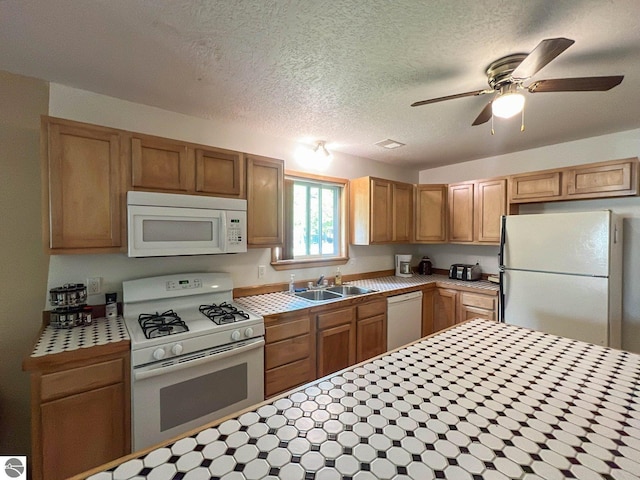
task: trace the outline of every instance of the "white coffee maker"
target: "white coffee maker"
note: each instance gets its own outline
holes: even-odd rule
[[[412,255],[404,254],[395,254],[395,276],[402,277],[412,277],[411,267],[410,262],[411,264]]]

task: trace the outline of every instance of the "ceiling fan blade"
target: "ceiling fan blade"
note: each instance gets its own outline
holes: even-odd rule
[[[546,39],[540,42],[536,48],[524,59],[512,73],[511,76],[516,79],[527,79],[534,75],[550,62],[558,56],[574,43],[574,40],[561,37],[557,38]]]
[[[471,126],[476,126],[485,123],[491,119],[492,115],[492,101],[486,105],[478,116],[474,121]]]
[[[535,82],[528,87],[528,91],[532,93],[551,92],[591,91],[607,91],[620,84],[625,76],[620,75],[618,76],[586,77],[574,78],[553,79],[541,80]]]
[[[472,96],[476,96],[491,92],[494,90],[478,90],[475,91],[446,96],[415,102],[411,106],[413,107],[425,105],[453,99]]]

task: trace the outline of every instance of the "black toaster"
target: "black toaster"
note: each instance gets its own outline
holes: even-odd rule
[[[481,279],[481,269],[479,264],[451,264],[449,271],[449,278],[453,279],[469,281],[475,281]]]

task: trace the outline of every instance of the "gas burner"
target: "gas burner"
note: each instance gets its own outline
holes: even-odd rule
[[[219,304],[203,305],[199,307],[200,312],[215,323],[219,325],[222,324],[232,323],[251,318],[248,314],[232,305],[225,302]]]
[[[186,332],[189,330],[186,324],[172,309],[161,314],[157,313],[153,314],[140,314],[138,320],[145,336],[148,339]]]

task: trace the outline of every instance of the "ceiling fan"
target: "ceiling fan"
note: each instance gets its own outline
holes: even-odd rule
[[[483,124],[491,119],[493,115],[504,118],[508,118],[522,111],[524,106],[524,91],[531,93],[586,91],[607,91],[620,84],[625,76],[621,75],[537,80],[525,87],[523,83],[529,79],[573,44],[574,40],[560,37],[542,40],[530,54],[514,54],[506,56],[494,61],[487,67],[486,72],[490,88],[419,101],[410,105],[414,107],[459,98],[494,93],[493,99],[486,105],[471,126]]]

